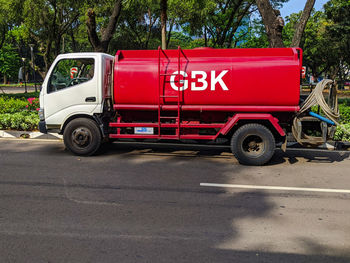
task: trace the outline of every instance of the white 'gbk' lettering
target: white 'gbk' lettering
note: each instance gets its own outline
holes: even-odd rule
[[[229,70],[226,70],[222,71],[216,78],[215,75],[215,71],[211,71],[211,90],[215,90],[215,86],[217,82],[218,83],[220,84],[222,89],[224,90],[228,90],[227,86],[226,85],[222,79],[222,78],[228,71]]]
[[[192,71],[191,74],[191,79],[193,80],[191,84],[191,90],[194,91],[203,91],[207,89],[208,85],[207,77],[207,73],[204,71]],[[221,86],[222,90],[227,91],[228,89],[225,83],[222,78],[224,77],[224,75],[229,71],[227,70],[222,70],[218,76],[216,76],[216,71],[212,69],[211,73],[210,90],[215,92],[216,84],[218,84]],[[188,81],[187,79],[181,80],[179,80],[179,84],[183,84],[182,86],[178,86],[175,84],[175,80],[176,76],[180,75],[185,78],[189,77],[188,76],[187,72],[181,71],[176,71],[174,72],[173,72],[170,78],[170,83],[172,88],[177,91],[179,90],[182,91],[186,90],[188,87]],[[199,76],[201,77],[196,77]]]
[[[207,76],[206,72],[202,71],[192,71],[191,76],[192,79],[196,79],[196,75],[202,75],[202,77],[197,79],[197,83],[198,82],[202,83],[202,86],[198,87],[196,86],[196,82],[192,82],[191,85],[191,90],[196,91],[200,91],[205,90],[208,86],[208,82],[206,80]]]
[[[175,84],[175,77],[179,75],[179,74],[183,76],[184,77],[188,77],[187,73],[183,71],[180,71],[180,74],[178,71],[174,71],[176,72],[173,72],[170,78],[170,83],[172,88],[177,91],[180,89],[180,91],[183,91],[187,89],[188,87],[188,80],[180,80],[179,83],[183,83],[184,85],[180,87],[177,87]]]

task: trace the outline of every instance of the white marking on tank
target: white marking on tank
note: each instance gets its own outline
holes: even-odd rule
[[[177,71],[173,72],[170,78],[170,83],[172,88],[177,91],[179,90],[182,91],[186,90],[188,87],[188,80],[184,79],[185,80],[179,80],[179,83],[183,83],[183,86],[179,87],[175,85],[175,77],[179,75],[179,74],[183,76],[184,78],[188,77],[188,74],[186,72],[182,71]]]
[[[192,71],[191,74],[191,91],[203,91],[207,89],[208,88],[207,73],[204,71]],[[176,91],[180,90],[181,91],[188,89],[188,79],[188,75],[186,72],[182,71],[176,71],[171,74],[170,80],[170,84],[172,88]],[[227,86],[223,80],[224,75],[230,70],[224,70],[220,72],[218,76],[216,76],[216,71],[212,69],[211,73],[210,88],[211,91],[215,91],[216,87],[216,83],[220,85],[222,90],[227,91],[229,90]],[[181,86],[179,86],[175,84],[175,78],[180,75],[184,78],[183,79],[179,78],[179,84],[184,84]],[[196,77],[201,74],[201,77]],[[196,85],[199,84],[203,84],[199,86]]]
[[[216,82],[217,84],[218,82],[223,90],[228,90],[228,89],[225,83],[222,79],[224,75],[229,71],[227,70],[225,70],[220,73],[216,78],[215,75],[215,71],[213,71],[215,70],[211,71],[211,90],[214,91],[215,89]]]
[[[192,71],[191,76],[192,79],[196,79],[197,77],[195,76],[200,75],[203,77],[197,79],[197,82],[202,83],[202,86],[196,86],[196,82],[194,80],[191,84],[191,90],[196,91],[202,91],[208,88],[208,82],[206,81],[207,75],[207,73],[203,71]]]

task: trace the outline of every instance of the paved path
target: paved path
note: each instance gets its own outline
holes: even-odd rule
[[[12,86],[14,87],[6,87],[0,86],[0,94],[4,94],[2,93],[8,94],[23,93],[25,92],[25,88],[24,86],[20,87]],[[33,92],[35,91],[35,87],[27,87],[27,92]],[[37,90],[40,91],[40,84],[37,85]]]
[[[225,147],[201,147],[128,143],[115,143],[102,154],[94,157],[79,157],[70,155],[59,141],[12,140],[0,138],[0,262],[211,262],[350,262],[350,194],[339,193],[253,189],[255,186],[271,186],[332,189],[350,189],[350,165],[349,152],[336,152],[291,150],[286,153],[278,152],[269,165],[261,167],[239,166]],[[205,187],[200,183],[251,185],[252,189]]]

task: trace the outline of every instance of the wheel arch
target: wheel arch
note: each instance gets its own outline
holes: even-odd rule
[[[263,125],[271,131],[275,138],[277,142],[282,142],[286,135],[284,131],[278,122],[278,119],[274,117],[270,114],[262,114],[238,113],[231,118],[225,125],[221,130],[220,133],[223,136],[230,138],[234,133],[237,130],[243,125],[251,123],[255,123]]]
[[[65,129],[68,124],[69,123],[73,120],[79,118],[83,118],[90,119],[96,122],[97,127],[98,126],[101,133],[101,135],[103,135],[103,131],[102,133],[101,128],[98,122],[94,116],[82,113],[80,114],[76,114],[69,117],[65,120],[60,129],[60,134],[63,134]]]

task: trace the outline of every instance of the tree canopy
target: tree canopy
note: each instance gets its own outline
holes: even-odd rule
[[[160,46],[174,49],[179,45],[185,48],[205,47],[226,48],[254,48],[280,46],[301,46],[304,50],[305,64],[310,68],[314,76],[326,74],[343,79],[349,74],[350,56],[350,5],[348,0],[331,0],[324,6],[324,10],[316,12],[311,10],[315,0],[305,0],[305,11],[291,15],[283,22],[278,10],[287,0],[127,0],[0,0],[0,60],[4,61],[0,67],[0,76],[15,79],[19,68],[22,64],[21,58],[26,58],[27,67],[34,69],[44,77],[55,57],[61,53],[91,51],[99,51],[114,54],[119,49],[154,49]],[[29,43],[34,46],[35,60],[32,64]]]

